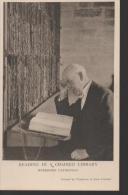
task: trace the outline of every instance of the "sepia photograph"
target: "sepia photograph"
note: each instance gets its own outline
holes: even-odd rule
[[[113,114],[114,92],[114,42],[115,2],[4,2],[3,11],[4,14],[3,21],[4,26],[3,33],[4,48],[3,53],[3,160],[64,160],[105,161],[114,161],[114,155],[113,149],[114,145]]]
[[[119,191],[120,163],[120,111],[119,113],[120,90],[120,0],[77,0],[73,1],[63,0],[39,0],[23,0],[1,0],[0,5],[0,30],[1,34],[0,39],[0,58],[1,62],[0,71],[1,96],[0,103],[1,132],[0,137],[0,189],[5,190],[32,190],[89,191]]]

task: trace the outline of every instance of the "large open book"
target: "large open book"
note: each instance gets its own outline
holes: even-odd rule
[[[41,132],[49,134],[62,136],[66,137],[70,136],[71,127],[72,125],[73,117],[68,116],[64,115],[61,115],[53,113],[49,113],[39,112],[36,116],[31,119],[29,126],[29,130],[35,131],[37,132]]]

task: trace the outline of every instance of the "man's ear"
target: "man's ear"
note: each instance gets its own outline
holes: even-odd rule
[[[82,72],[79,72],[78,74],[80,78],[81,81],[83,81],[83,76]]]

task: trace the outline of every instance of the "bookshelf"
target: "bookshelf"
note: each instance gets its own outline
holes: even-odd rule
[[[9,2],[4,4],[4,87],[3,85],[4,93],[4,130],[8,129],[15,124],[19,122],[19,120],[36,108],[52,96],[58,91],[59,87],[60,45],[60,3],[46,3],[40,2],[36,3],[24,2]]]

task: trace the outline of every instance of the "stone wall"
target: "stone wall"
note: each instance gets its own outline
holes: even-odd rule
[[[92,79],[105,86],[108,86],[111,81],[111,75],[113,74],[114,64],[114,2],[92,2],[87,3],[83,2],[80,3],[62,3],[61,6],[61,45],[60,43],[61,48],[60,53],[61,51],[61,73],[65,66],[71,63],[79,63],[85,66],[87,70],[89,75]]]

